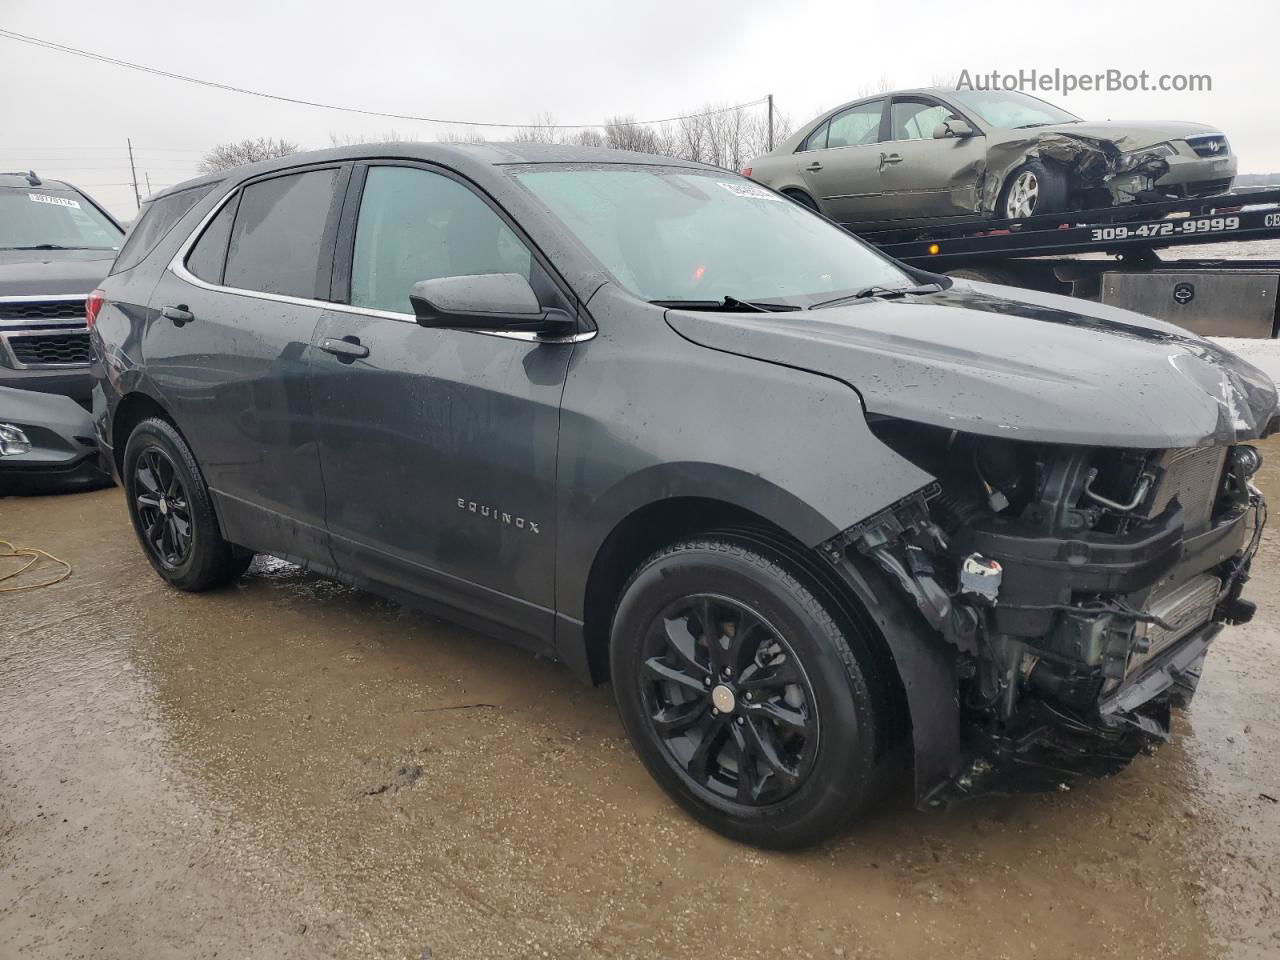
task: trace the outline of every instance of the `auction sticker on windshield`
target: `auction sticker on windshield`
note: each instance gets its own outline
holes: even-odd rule
[[[781,202],[784,198],[758,185],[744,182],[716,182],[719,186],[740,197],[755,199],[761,199]]]
[[[80,203],[74,199],[34,193],[29,193],[28,196],[31,201],[45,203],[67,207],[75,209],[80,209]]]

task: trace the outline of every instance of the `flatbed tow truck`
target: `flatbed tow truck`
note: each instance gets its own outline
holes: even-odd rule
[[[938,273],[1077,296],[1155,316],[1206,336],[1276,338],[1280,321],[1280,259],[1218,258],[1162,260],[1156,251],[1223,243],[1235,244],[1280,239],[1280,188],[1266,187],[1191,199],[1172,199],[1037,216],[1015,221],[963,218],[847,224],[843,226],[906,264]]]

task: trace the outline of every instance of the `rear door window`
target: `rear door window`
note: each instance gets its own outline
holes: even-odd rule
[[[171,229],[194,205],[211,191],[215,184],[211,183],[168,195],[147,203],[140,217],[129,233],[122,248],[117,256],[111,271],[113,275],[132,268],[145,259]]]
[[[244,188],[231,230],[223,282],[229,287],[317,300],[321,282],[328,272],[322,262],[322,251],[339,173],[336,168],[280,176],[250,184]]]
[[[531,254],[528,248],[489,205],[467,187],[450,177],[413,167],[371,167],[364,186],[356,228],[351,278],[351,305],[401,313],[412,313],[409,291],[419,281],[443,277],[497,273],[515,273],[530,279]]]
[[[824,122],[808,136],[801,149],[807,151],[812,150],[825,149],[827,145],[829,126],[829,122]]]
[[[827,144],[829,148],[877,143],[880,139],[879,132],[884,101],[879,100],[855,106],[831,118]]]

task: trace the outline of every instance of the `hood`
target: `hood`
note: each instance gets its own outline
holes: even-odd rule
[[[91,292],[107,274],[116,256],[116,250],[0,250],[0,297],[79,294]]]
[[[940,294],[894,301],[871,301],[805,312],[733,315],[670,310],[667,322],[686,339],[710,348],[816,372],[846,382],[861,395],[865,411],[976,434],[1042,442],[1155,449],[1226,444],[1262,436],[1276,411],[1277,387],[1265,374],[1222,348],[1177,327],[1130,312],[1070,298],[958,280]]]
[[[1112,121],[1082,121],[1007,131],[1007,136],[997,137],[1000,141],[1026,139],[1029,134],[1057,133],[1112,142],[1124,153],[1191,136],[1221,133],[1218,129],[1203,124],[1187,122],[1134,122]]]

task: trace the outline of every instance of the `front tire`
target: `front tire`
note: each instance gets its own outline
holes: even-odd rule
[[[1063,212],[1067,209],[1068,187],[1065,173],[1056,166],[1033,159],[1022,165],[1010,175],[999,197],[998,208],[1001,218],[1009,220],[1017,220],[1029,217]]]
[[[661,549],[642,564],[625,587],[613,621],[610,652],[614,693],[625,729],[650,774],[690,815],[728,837],[760,847],[786,849],[810,846],[840,831],[876,793],[879,777],[875,744],[879,717],[871,685],[878,683],[863,637],[853,628],[838,623],[820,588],[809,575],[769,547],[748,536],[724,532]]]
[[[244,573],[254,555],[223,540],[211,498],[190,448],[172,425],[158,417],[140,421],[128,439],[124,455],[122,479],[132,524],[145,554],[156,572],[171,585],[187,592],[200,592],[227,583]]]

